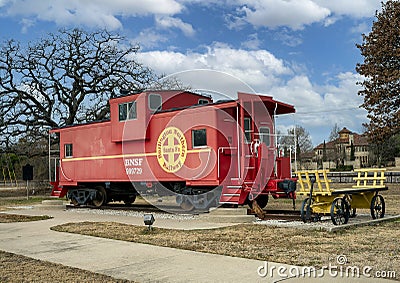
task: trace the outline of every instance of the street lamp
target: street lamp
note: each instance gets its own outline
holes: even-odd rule
[[[154,216],[152,215],[154,214],[144,214],[144,224],[147,225],[149,230],[153,229],[152,228],[151,226],[152,226],[155,220]]]

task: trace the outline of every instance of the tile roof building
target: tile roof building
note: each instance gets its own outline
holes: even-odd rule
[[[369,143],[366,135],[362,135],[352,132],[346,128],[344,128],[338,132],[339,136],[336,140],[322,143],[313,149],[314,153],[313,161],[323,165],[323,168],[334,168],[338,165],[353,165],[354,168],[359,168],[369,166]]]

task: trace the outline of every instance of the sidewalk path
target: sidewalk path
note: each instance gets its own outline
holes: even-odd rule
[[[282,279],[276,274],[273,279],[269,275],[260,278],[257,271],[264,272],[260,267],[265,265],[263,261],[252,260],[176,249],[93,237],[52,231],[50,227],[64,223],[82,221],[115,221],[139,225],[143,225],[143,219],[139,217],[116,216],[88,214],[59,210],[42,210],[33,209],[21,211],[9,211],[13,213],[33,215],[49,215],[55,217],[49,220],[20,223],[0,223],[0,250],[61,264],[111,276],[117,278],[133,280],[139,282],[271,282]],[[227,224],[208,223],[203,221],[193,220],[157,219],[155,225],[160,227],[184,229],[189,227],[198,229],[205,228],[220,227]],[[324,276],[323,280],[319,277],[318,281],[333,282],[342,282],[343,278],[332,278]],[[305,278],[287,280],[291,282],[311,282],[307,275]],[[376,280],[359,279],[345,282],[380,282]],[[292,266],[281,264],[275,264],[277,268],[282,266],[288,269]],[[268,263],[269,269],[274,263]]]

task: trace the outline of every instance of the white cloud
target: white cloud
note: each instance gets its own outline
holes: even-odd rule
[[[241,46],[248,49],[255,50],[259,49],[262,42],[259,39],[257,33],[254,33],[249,35],[247,40],[246,41],[241,43]]]
[[[365,110],[359,108],[362,102],[362,98],[357,95],[359,88],[356,83],[362,79],[358,74],[347,72],[336,75],[334,82],[320,86],[312,84],[306,76],[300,75],[294,77],[288,81],[285,85],[272,88],[270,94],[279,100],[287,102],[295,106],[297,113],[295,116],[296,123],[301,125],[310,131],[313,136],[314,143],[319,143],[328,138],[329,132],[335,123],[342,126],[361,132],[361,124],[366,121],[366,114]]]
[[[21,20],[20,23],[22,26],[21,32],[23,33],[27,33],[29,28],[33,26],[35,23],[35,21],[33,20],[24,18],[24,19]]]
[[[183,6],[175,0],[148,0],[144,1],[138,0],[115,0],[111,1],[105,0],[88,0],[84,1],[76,0],[43,0],[39,1],[33,0],[18,0],[10,1],[4,3],[6,15],[15,16],[32,17],[39,20],[49,21],[54,22],[58,25],[82,25],[98,27],[105,27],[111,29],[116,29],[122,27],[120,20],[116,17],[121,16],[131,16],[155,14],[156,15],[172,15],[182,11]]]
[[[355,18],[372,17],[375,15],[375,11],[380,9],[381,5],[381,0],[334,0],[335,1],[329,0],[314,0],[315,3],[330,10],[333,13],[337,15],[343,15],[353,17]]]
[[[367,23],[363,22],[357,25],[352,28],[351,27],[351,32],[358,35],[363,34],[368,34],[371,30],[371,28]]]
[[[141,48],[151,48],[159,46],[160,43],[164,43],[168,41],[169,39],[165,34],[161,34],[154,30],[150,29],[145,29],[139,33],[139,35],[131,40],[133,44],[139,44]]]
[[[226,2],[236,9],[236,14],[228,16],[228,27],[233,28],[240,28],[246,22],[251,24],[256,27],[267,27],[271,28],[282,27],[288,27],[294,30],[302,29],[307,25],[315,23],[322,23],[326,26],[333,24],[342,17],[346,16],[358,19],[366,17],[374,17],[375,11],[381,8],[380,0],[353,0],[351,1],[345,0],[256,0],[232,0]]]
[[[276,32],[274,38],[280,41],[285,45],[292,47],[295,47],[303,43],[303,41],[301,37],[301,34],[297,33],[290,33],[288,29],[286,28],[281,29],[281,30]]]
[[[156,17],[156,22],[158,26],[158,27],[166,29],[175,28],[179,29],[180,30],[187,36],[193,36],[195,32],[193,28],[190,24],[186,23],[185,23],[180,19],[168,16],[160,16]]]
[[[277,58],[269,52],[265,50],[249,51],[238,49],[234,49],[224,44],[216,43],[212,46],[207,48],[205,53],[193,52],[183,53],[167,51],[159,51],[143,52],[138,54],[139,61],[150,67],[159,73],[169,74],[185,70],[202,69],[210,69],[225,72],[237,77],[256,88],[260,88],[265,89],[274,85],[279,84],[281,75],[287,75],[291,73],[290,68],[285,65],[283,61]]]
[[[314,2],[310,0],[261,0],[243,1],[239,0],[238,3],[241,7],[240,12],[245,14],[244,15],[245,20],[256,27],[261,27],[263,26],[272,28],[286,26],[295,30],[302,29],[306,25],[321,21],[331,14],[328,9],[318,5]]]

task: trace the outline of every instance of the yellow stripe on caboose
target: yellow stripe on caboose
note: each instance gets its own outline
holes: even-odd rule
[[[144,157],[157,156],[157,152],[153,152],[149,153],[141,153],[133,154],[113,155],[96,156],[82,157],[76,157],[66,158],[62,159],[62,162],[81,161],[95,160],[106,159],[128,158],[140,157]],[[201,148],[203,149],[198,149],[188,150],[187,152],[188,154],[206,152],[210,152],[212,148]]]

